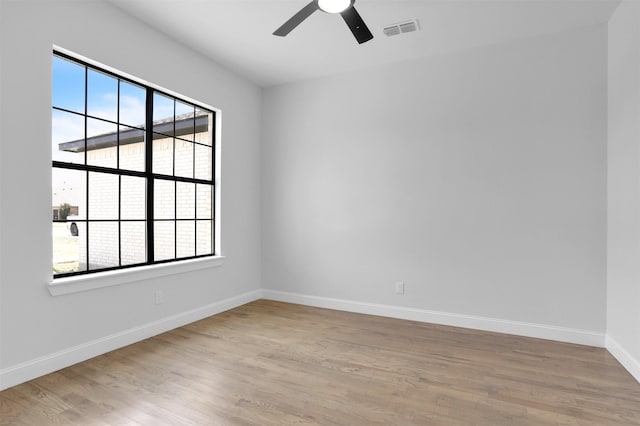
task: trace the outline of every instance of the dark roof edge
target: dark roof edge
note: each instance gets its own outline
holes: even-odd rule
[[[190,134],[204,132],[208,130],[209,126],[209,115],[195,116],[195,128],[193,117],[181,119],[175,121],[175,135],[174,132],[174,121],[164,122],[159,122],[153,126],[153,139],[160,139],[166,137],[178,137]],[[118,131],[86,138],[86,150],[89,151],[111,147],[118,145]],[[128,128],[119,132],[119,145],[125,145],[144,141],[145,130],[134,128]],[[58,144],[59,150],[70,152],[85,152],[85,139],[80,139]]]

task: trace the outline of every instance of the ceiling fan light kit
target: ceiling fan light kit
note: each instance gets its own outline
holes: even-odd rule
[[[323,11],[329,13],[339,13],[352,6],[352,0],[318,0],[318,7]]]
[[[313,0],[294,15],[274,32],[273,35],[285,37],[287,35],[314,12],[317,10],[332,14],[340,13],[349,28],[359,44],[371,40],[373,36],[354,6],[355,0]]]

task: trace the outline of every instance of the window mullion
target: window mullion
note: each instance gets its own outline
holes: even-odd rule
[[[122,223],[121,225],[122,217],[122,175],[118,175],[118,265],[122,267]]]
[[[85,233],[84,237],[85,241],[85,271],[90,271],[90,260],[89,238],[90,226],[89,219],[90,199],[89,194],[90,188],[89,171],[85,171],[85,205],[86,210]],[[84,151],[83,155],[84,159],[83,163],[86,168],[88,161],[88,120],[87,116],[88,112],[88,67],[84,66],[85,75],[84,83]]]
[[[147,259],[147,263],[154,263],[154,191],[153,166],[153,90],[147,87],[146,92],[146,111],[145,124],[146,128],[145,159],[146,189],[146,199],[147,197],[146,209]]]
[[[174,259],[178,259],[177,246],[178,233],[177,208],[178,199],[177,188],[177,182],[173,179],[174,195],[174,255]],[[173,153],[172,157],[173,161],[173,169],[172,173],[174,177],[176,174],[176,145],[177,141],[176,126],[176,101],[177,100],[173,99],[173,132],[172,130],[173,138]]]
[[[122,266],[122,226],[121,222],[122,216],[122,175],[118,173],[118,246],[118,266]],[[120,121],[121,119],[120,114],[121,106],[120,89],[121,83],[118,78],[117,99],[117,105],[116,118],[117,122],[116,133],[116,168],[120,171]]]

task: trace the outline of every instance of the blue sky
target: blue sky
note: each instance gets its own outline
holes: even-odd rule
[[[84,114],[85,110],[84,100],[85,82],[85,67],[66,60],[60,57],[53,56],[52,76],[53,80],[52,105],[58,107]],[[87,74],[87,111],[89,115],[112,121],[118,121],[118,79],[108,75],[90,69]],[[138,127],[143,127],[145,118],[145,109],[146,97],[144,88],[121,80],[119,84],[120,94],[120,113],[119,122],[124,125]],[[173,98],[154,93],[154,121],[168,118],[174,116],[174,102]],[[175,116],[194,112],[194,106],[180,101],[175,101]],[[74,139],[64,139],[64,125],[55,133],[62,138],[57,143]],[[53,124],[54,127],[61,123],[56,122],[69,114],[59,114]],[[111,126],[106,126],[105,132],[111,131]]]
[[[58,107],[84,114],[85,110],[85,67],[55,56],[52,65],[52,105]],[[88,78],[87,93],[87,110],[88,114],[108,120],[117,121],[118,103],[118,79],[90,69],[87,74]],[[83,162],[82,154],[70,153],[58,150],[59,143],[85,138],[85,121],[83,116],[53,109],[52,114],[52,159],[62,161]],[[52,205],[57,205],[62,202],[68,202],[74,205],[84,205],[84,172],[59,169],[55,169],[52,177]],[[139,127],[145,123],[145,89],[127,82],[120,82],[120,123]],[[89,118],[87,132],[89,136],[117,131],[116,124]],[[173,112],[173,105],[170,110],[169,117]]]
[[[115,122],[119,121],[122,125],[138,127],[144,127],[146,108],[146,92],[144,88],[91,69],[85,72],[85,67],[54,55],[52,65],[52,106],[83,114],[85,113],[85,74],[86,72],[87,101],[86,110],[88,115]],[[78,163],[84,161],[82,154],[60,151],[58,144],[65,142],[83,139],[85,134],[85,121],[83,115],[52,109],[52,160]],[[53,206],[61,202],[82,203],[80,199],[70,200],[61,200],[56,198],[56,194],[69,194],[69,186],[83,186],[76,180],[83,176],[82,172],[73,173],[63,170],[57,170],[53,177]],[[154,97],[154,121],[174,117],[174,99],[155,92]],[[86,133],[88,137],[117,131],[117,126],[111,122],[88,118]],[[194,105],[175,101],[175,116],[194,112]],[[120,104],[118,107],[118,87],[120,91]],[[76,191],[77,194],[85,191]]]
[[[53,81],[52,105],[84,114],[85,68],[64,59],[53,56],[53,71],[52,75]],[[118,79],[90,69],[87,74],[87,114],[116,122],[118,109]],[[144,124],[145,106],[145,89],[121,80],[120,85],[120,123],[132,126],[140,126]],[[165,109],[161,112],[167,117],[172,116],[172,106],[170,110]]]

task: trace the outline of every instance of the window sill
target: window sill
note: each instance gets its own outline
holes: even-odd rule
[[[210,257],[167,263],[132,268],[64,278],[54,280],[48,284],[48,289],[52,296],[57,296],[124,284],[132,282],[198,270],[218,267],[222,265],[224,260],[224,256]]]

